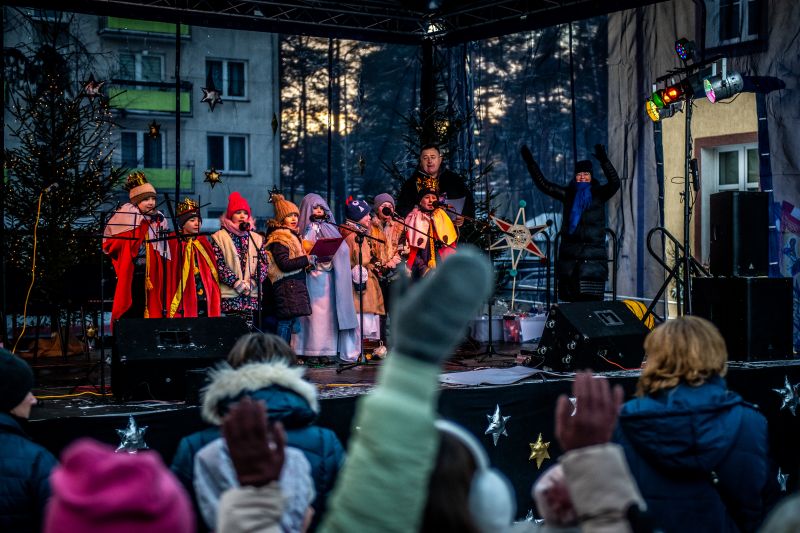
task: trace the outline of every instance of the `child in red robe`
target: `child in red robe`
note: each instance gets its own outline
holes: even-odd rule
[[[176,238],[169,240],[169,246],[172,259],[169,263],[168,273],[168,317],[196,317],[200,316],[217,317],[221,316],[221,302],[219,280],[214,251],[207,237],[199,234],[202,226],[202,220],[198,203],[186,197],[183,202],[179,202],[176,211],[177,223],[179,227],[179,233],[173,234]]]
[[[103,251],[110,256],[117,276],[117,282],[112,309],[112,321],[127,317],[162,318],[163,261],[169,260],[170,254],[166,241],[162,239],[168,230],[164,217],[156,208],[156,191],[142,172],[138,171],[128,175],[126,186],[131,201],[121,206],[109,220],[104,230]]]

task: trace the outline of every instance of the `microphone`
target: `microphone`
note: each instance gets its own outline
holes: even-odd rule
[[[547,219],[545,223],[547,227],[549,227],[553,225],[553,220]]]
[[[325,213],[325,214],[321,216],[317,216],[313,214],[309,217],[310,221],[313,222],[320,222],[325,221],[325,222],[329,221],[329,217],[327,213]]]
[[[381,214],[388,217],[392,217],[396,214],[395,213],[390,207],[386,206],[385,206],[381,208]]]
[[[150,220],[156,222],[156,223],[160,223],[164,220],[164,216],[159,213],[158,213],[150,215],[146,215]]]
[[[444,202],[436,200],[431,204],[436,208],[446,208],[453,209],[453,206]]]
[[[249,231],[251,227],[249,222],[244,221],[239,223],[239,231],[245,232],[243,231]]]
[[[53,182],[42,190],[42,193],[45,194],[50,193],[50,192],[59,188],[59,186],[58,182]]]

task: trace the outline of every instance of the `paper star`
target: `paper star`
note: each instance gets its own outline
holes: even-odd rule
[[[549,446],[551,442],[543,442],[542,434],[540,433],[536,442],[534,443],[529,443],[531,450],[529,460],[536,460],[538,470],[541,466],[544,460],[550,458],[548,451]]]
[[[783,388],[777,389],[771,389],[780,395],[782,399],[782,403],[780,410],[788,407],[793,416],[796,416],[796,411],[799,404],[800,406],[800,398],[798,398],[798,388],[800,384],[792,386],[788,380],[788,376],[785,376],[785,384]]]
[[[489,424],[485,432],[485,435],[490,434],[492,435],[494,446],[496,446],[501,435],[509,436],[506,430],[507,421],[510,419],[510,416],[502,416],[500,411],[499,404],[497,404],[495,412],[491,415],[486,414]]]
[[[212,166],[209,170],[204,172],[205,176],[204,182],[209,183],[212,189],[218,184],[222,182],[221,178],[221,174]]]
[[[129,416],[128,426],[124,429],[118,429],[116,430],[121,440],[120,444],[116,450],[116,452],[125,451],[132,454],[137,452],[141,449],[148,449],[148,447],[144,440],[144,434],[147,429],[147,425],[139,429],[137,426],[133,416]]]
[[[777,479],[781,492],[787,492],[787,483],[790,476],[787,474],[783,474],[781,468],[778,469]]]
[[[87,97],[92,100],[96,97],[103,97],[102,93],[100,92],[102,88],[106,81],[97,82],[91,73],[89,79],[83,83],[83,95]]]
[[[220,91],[214,87],[213,82],[209,87],[205,87],[201,88],[203,96],[200,103],[208,103],[211,111],[213,112],[216,104],[223,104]]]

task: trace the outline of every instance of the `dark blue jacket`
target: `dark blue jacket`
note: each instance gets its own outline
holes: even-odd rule
[[[247,365],[235,370],[228,368],[215,372],[212,381],[204,395],[203,416],[207,422],[219,425],[229,406],[246,394],[256,400],[264,400],[268,408],[269,420],[282,422],[287,433],[287,445],[301,450],[310,462],[317,497],[313,503],[316,517],[322,517],[327,496],[334,484],[340,467],[344,459],[344,449],[333,431],[314,425],[318,409],[315,386],[301,379],[302,367],[290,368],[279,364],[260,363]],[[181,481],[194,499],[193,468],[195,454],[204,446],[222,435],[218,426],[189,435],[181,440],[171,466],[172,470]]]
[[[56,458],[46,449],[30,440],[21,427],[18,421],[6,413],[0,413],[0,532],[39,532],[46,503],[50,496],[49,476],[51,471],[57,464]]]
[[[622,408],[615,438],[624,448],[629,465],[656,525],[668,533],[756,531],[766,512],[764,498],[769,492],[771,479],[768,452],[766,419],[736,393],[728,390],[722,377],[715,377],[697,388],[685,384],[628,402]]]

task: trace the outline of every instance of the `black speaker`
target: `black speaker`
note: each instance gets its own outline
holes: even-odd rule
[[[768,238],[769,216],[768,192],[726,191],[710,195],[710,272],[716,276],[766,276],[768,272]]]
[[[736,278],[694,278],[692,282],[692,310],[695,315],[708,319],[717,326],[726,342],[730,360],[746,361],[753,360],[771,360],[792,358],[793,307],[791,278],[740,277]]]
[[[112,389],[118,401],[133,399],[184,400],[187,396],[187,371],[210,367],[226,357],[235,342],[249,331],[246,322],[238,317],[219,317],[215,318],[132,319],[121,319],[114,324],[114,342],[112,352]]]
[[[598,302],[583,302],[563,303],[553,307],[549,313],[537,352],[544,357],[544,365],[561,371],[572,371],[586,369],[605,371],[640,368],[644,356],[643,341],[649,330],[622,301],[600,301]]]

